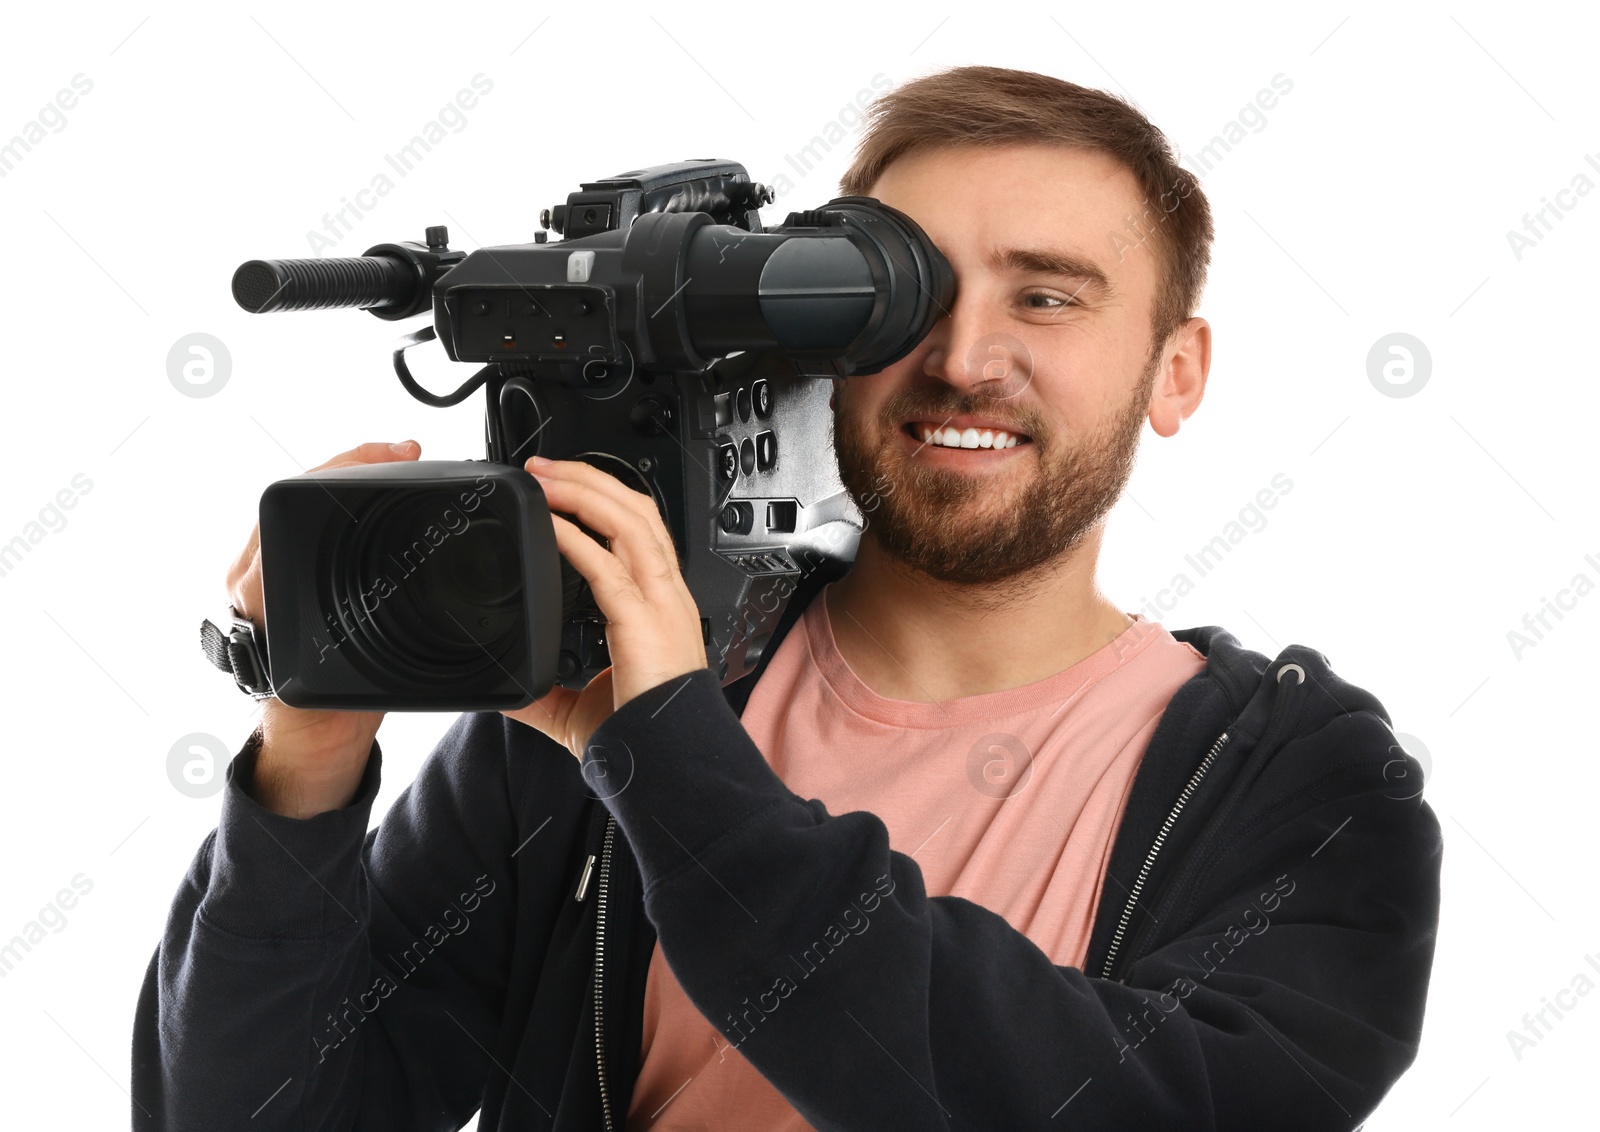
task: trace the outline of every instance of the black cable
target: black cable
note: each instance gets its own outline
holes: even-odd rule
[[[508,394],[519,393],[527,397],[535,418],[533,430],[514,452],[506,453],[500,462],[520,467],[530,456],[538,454],[538,447],[527,449],[528,442],[538,435],[548,421],[531,381],[520,375],[507,378],[499,387],[497,400],[501,427],[500,448],[502,452],[508,443],[506,423],[509,419]]]
[[[433,394],[419,385],[410,373],[404,357],[406,350],[414,346],[433,340],[438,336],[432,324],[403,336],[393,352],[394,365],[401,384],[414,398],[432,407],[447,408],[460,403],[485,384],[498,367],[493,363],[483,368],[454,391],[446,395]]]

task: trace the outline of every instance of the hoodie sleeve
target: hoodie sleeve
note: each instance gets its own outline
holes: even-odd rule
[[[1004,1127],[1098,1129],[1354,1128],[1416,1056],[1437,920],[1440,841],[1437,821],[1418,796],[1402,801],[1382,770],[1391,738],[1370,712],[1349,713],[1284,745],[1252,795],[1262,799],[1211,838],[1174,909],[1163,908],[1162,939],[1113,982],[1058,965],[1002,917],[960,897],[928,897],[915,861],[890,849],[885,825],[868,811],[830,815],[820,801],[796,797],[774,774],[705,669],[630,700],[596,731],[584,767],[585,778],[623,785],[605,798],[641,864],[646,906],[666,959],[692,1002],[817,1129]],[[796,956],[809,949],[815,970],[803,978]]]
[[[376,831],[366,828],[380,781],[382,754],[375,741],[359,789],[348,807],[299,820],[267,811],[249,794],[257,753],[250,743],[230,763],[218,827],[202,843],[175,897],[139,996],[133,1032],[132,1109],[135,1130],[427,1130],[459,1128],[480,1104],[507,983],[513,916],[510,846],[516,832],[503,716],[485,712],[457,718]]]

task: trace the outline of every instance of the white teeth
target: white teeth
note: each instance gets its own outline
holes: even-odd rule
[[[1003,430],[981,429],[971,427],[964,429],[934,427],[920,423],[917,427],[924,444],[949,448],[987,448],[997,450],[1013,447],[1020,443],[1020,438]]]

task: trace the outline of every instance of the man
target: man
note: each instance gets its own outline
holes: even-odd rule
[[[1143,420],[1170,437],[1202,400],[1211,328],[1194,315],[1212,231],[1203,195],[1149,122],[1115,98],[1039,75],[973,66],[918,79],[881,99],[843,189],[875,196],[915,218],[952,263],[956,302],[911,354],[878,374],[835,383],[835,438],[841,478],[868,519],[853,565],[806,576],[754,672],[722,689],[707,664],[698,615],[653,502],[585,464],[529,461],[554,511],[558,544],[607,613],[611,668],[581,692],[560,688],[524,710],[461,716],[377,830],[365,832],[381,766],[375,713],[301,712],[267,700],[261,726],[234,761],[217,831],[198,852],[148,973],[135,1026],[135,1127],[457,1128],[481,1105],[480,1128],[1356,1128],[1417,1053],[1438,908],[1439,831],[1380,703],[1302,645],[1269,660],[1214,626],[1172,632],[1119,610],[1094,583],[1103,519],[1127,481]],[[254,539],[229,578],[236,607],[260,611]],[[370,444],[330,464],[417,457]]]

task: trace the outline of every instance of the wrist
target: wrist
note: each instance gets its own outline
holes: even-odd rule
[[[241,784],[248,795],[262,807],[280,815],[302,819],[349,806],[359,789],[374,742],[372,737],[363,738],[359,744],[329,750],[298,747],[292,739],[276,739],[264,725],[256,730],[240,755],[252,754],[249,774]]]
[[[313,777],[294,767],[266,759],[257,763],[248,793],[263,808],[279,815],[297,819],[310,819],[320,814],[346,808],[358,792],[364,766],[356,765],[341,773]]]
[[[681,687],[687,678],[700,671],[709,670],[709,665],[702,655],[697,664],[686,663],[658,670],[652,673],[643,673],[621,685],[614,684],[614,709],[619,710],[627,703],[647,693],[668,685],[674,688]]]

